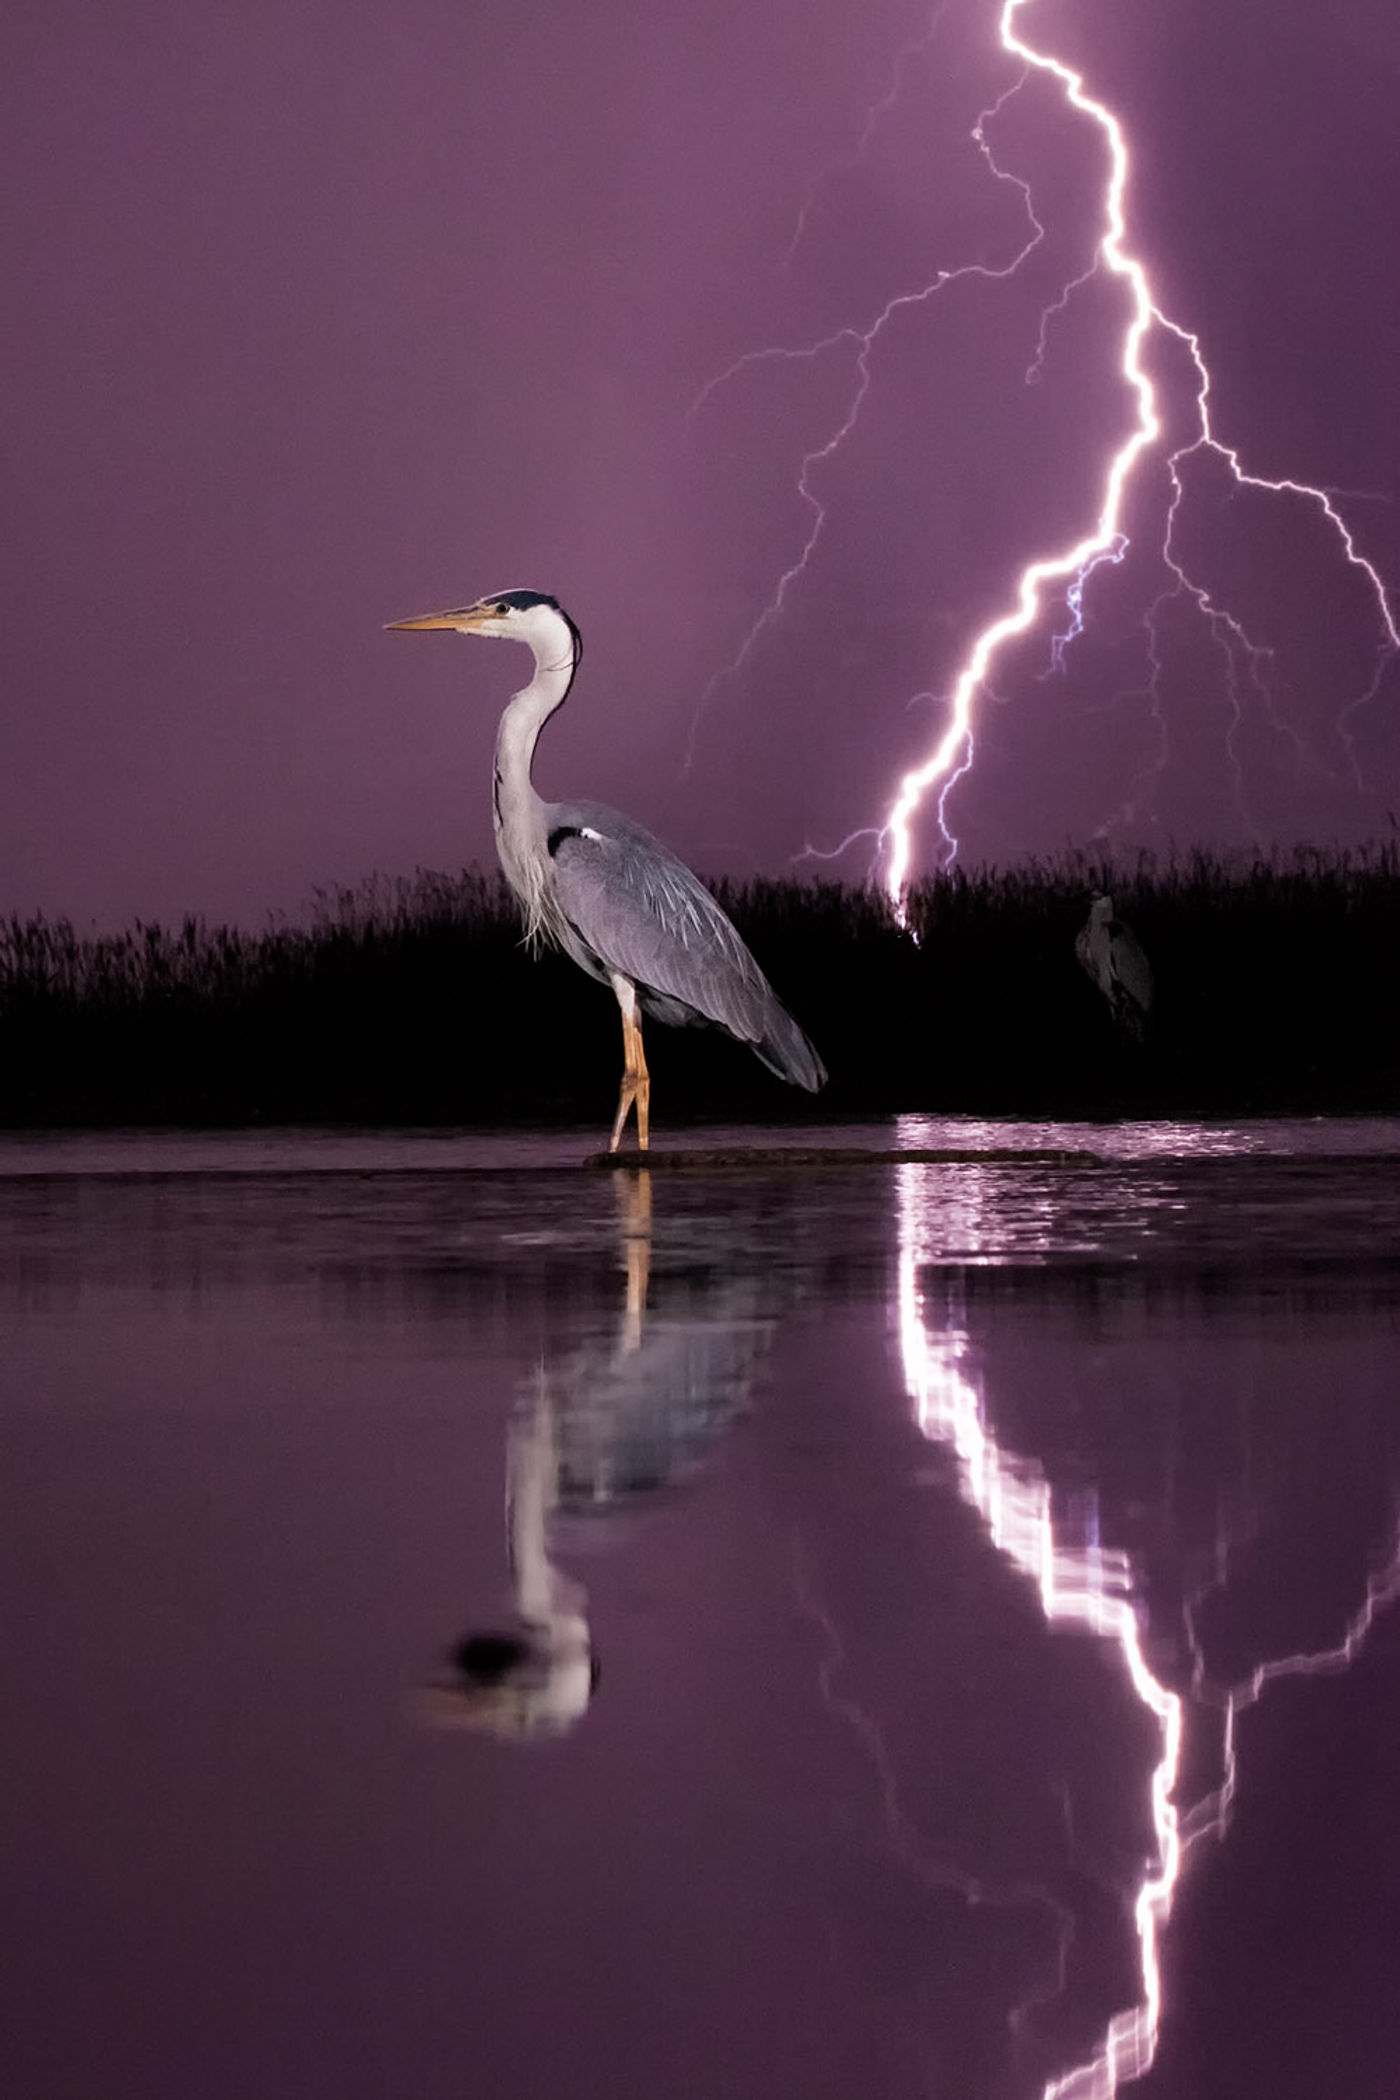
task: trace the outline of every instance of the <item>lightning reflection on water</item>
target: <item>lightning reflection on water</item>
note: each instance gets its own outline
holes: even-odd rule
[[[1047,2082],[1041,2100],[1110,2100],[1122,2085],[1145,2076],[1156,2059],[1163,2012],[1160,1946],[1184,1867],[1204,1839],[1226,1837],[1239,1786],[1237,1720],[1277,1680],[1345,1671],[1356,1660],[1377,1618],[1400,1594],[1400,1527],[1342,1636],[1331,1646],[1262,1662],[1238,1682],[1222,1690],[1211,1685],[1196,1624],[1205,1596],[1228,1582],[1229,1552],[1223,1554],[1213,1582],[1187,1601],[1186,1622],[1192,1666],[1189,1682],[1179,1692],[1153,1673],[1143,1652],[1148,1613],[1128,1555],[1105,1546],[1097,1535],[1073,1537],[1057,1511],[1051,1483],[1038,1462],[1001,1448],[989,1424],[966,1330],[956,1311],[930,1306],[920,1275],[952,1244],[971,1262],[979,1258],[978,1211],[991,1197],[985,1176],[960,1169],[940,1177],[935,1195],[926,1167],[897,1168],[898,1273],[897,1316],[903,1378],[922,1435],[954,1451],[960,1492],[981,1517],[991,1542],[1034,1584],[1049,1626],[1086,1631],[1116,1648],[1123,1672],[1155,1728],[1157,1748],[1149,1785],[1155,1849],[1131,1898],[1139,1981],[1138,2001],[1112,2018],[1090,2057]],[[1178,1795],[1187,1727],[1210,1731],[1221,1782],[1203,1797],[1184,1805]]]
[[[1220,1785],[1194,1804],[1183,1822],[1182,1835],[1188,1850],[1204,1837],[1224,1838],[1229,1831],[1238,1789],[1237,1725],[1240,1715],[1259,1701],[1270,1684],[1284,1679],[1344,1673],[1356,1659],[1380,1613],[1400,1595],[1400,1530],[1398,1526],[1385,1561],[1369,1576],[1365,1596],[1335,1645],[1323,1649],[1299,1652],[1263,1662],[1222,1692],[1211,1684],[1196,1622],[1207,1590],[1188,1600],[1185,1615],[1193,1666],[1192,1683],[1193,1700],[1218,1710],[1223,1716],[1221,1754],[1223,1776]]]
[[[1158,1932],[1168,1913],[1180,1866],[1181,1844],[1173,1796],[1180,1760],[1183,1702],[1153,1675],[1144,1659],[1127,1558],[1099,1544],[1072,1545],[1055,1536],[1050,1484],[1037,1464],[1002,1450],[986,1423],[979,1393],[969,1373],[967,1336],[955,1330],[939,1329],[927,1319],[919,1280],[925,1200],[920,1168],[898,1168],[898,1318],[904,1377],[922,1434],[955,1450],[961,1491],[985,1522],[991,1541],[1036,1585],[1048,1623],[1082,1628],[1116,1645],[1136,1695],[1155,1720],[1160,1750],[1152,1777],[1152,1818],[1158,1854],[1135,1894],[1134,1917],[1140,1957],[1140,2004],[1116,2016],[1094,2058],[1046,2088],[1046,2100],[1095,2100],[1148,2070],[1155,2052],[1162,2008]],[[974,1221],[969,1215],[960,1236],[970,1248],[975,1242]]]

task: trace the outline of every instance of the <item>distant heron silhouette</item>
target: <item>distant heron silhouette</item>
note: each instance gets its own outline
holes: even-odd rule
[[[610,1143],[615,1152],[634,1105],[639,1148],[648,1149],[650,1081],[643,1049],[640,1014],[671,1024],[714,1023],[748,1046],[775,1075],[814,1092],[825,1082],[824,1066],[806,1035],[782,1006],[744,942],[717,902],[683,863],[633,819],[596,802],[544,802],[531,785],[532,756],[543,726],[568,695],[582,653],[579,630],[553,597],[532,591],[510,589],[459,609],[392,622],[393,630],[445,629],[523,641],[534,653],[535,675],[503,711],[497,738],[493,795],[496,845],[503,870],[522,907],[528,937],[559,946],[591,977],[611,985],[622,1012],[625,1068]]]
[[[1089,915],[1075,942],[1076,956],[1108,1001],[1116,1022],[1136,1041],[1142,1042],[1153,997],[1153,975],[1144,951],[1126,923],[1115,915],[1112,899],[1101,892],[1093,897]]]

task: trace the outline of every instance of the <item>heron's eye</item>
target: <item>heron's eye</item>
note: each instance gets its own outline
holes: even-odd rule
[[[495,612],[498,617],[505,617],[509,614],[510,608],[506,602],[502,601],[496,605]]]

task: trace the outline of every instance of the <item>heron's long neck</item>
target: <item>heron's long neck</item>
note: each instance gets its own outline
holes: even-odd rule
[[[531,782],[532,757],[543,725],[567,696],[576,662],[573,637],[560,621],[561,632],[536,649],[536,671],[531,683],[511,699],[501,718],[496,746],[494,788],[494,820],[498,851],[505,874],[525,907],[528,931],[538,932],[545,907],[541,888],[548,866],[547,840],[542,802]]]

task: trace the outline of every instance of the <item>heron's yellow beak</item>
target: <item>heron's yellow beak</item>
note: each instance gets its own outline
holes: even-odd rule
[[[491,609],[474,607],[408,618],[387,624],[385,631],[413,631],[442,629],[469,632],[479,631],[490,616]]]

